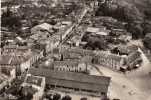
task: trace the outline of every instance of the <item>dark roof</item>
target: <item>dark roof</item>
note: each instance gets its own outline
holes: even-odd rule
[[[99,92],[103,92],[107,93],[109,84],[110,82],[110,77],[100,76],[89,75],[80,73],[68,72],[58,71],[43,69],[32,68],[29,70],[29,74],[30,73],[34,75],[47,77],[46,78],[46,83],[49,84],[57,85],[67,87],[74,88],[78,88],[82,89],[95,91]]]

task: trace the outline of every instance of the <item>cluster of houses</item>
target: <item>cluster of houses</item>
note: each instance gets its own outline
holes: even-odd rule
[[[23,95],[23,98],[29,97],[26,99],[30,100],[28,99],[33,100],[38,100],[42,99],[43,96],[46,83],[45,84],[46,80],[45,77],[40,76],[36,76],[29,74],[27,74],[24,81],[21,85],[21,95]]]
[[[73,68],[70,64],[70,67],[69,65],[71,62],[73,66],[75,63],[73,62],[79,62],[80,66],[82,61],[83,65],[83,66],[91,63],[95,64],[99,64],[104,67],[108,67],[114,70],[120,71],[121,70],[126,70],[135,68],[141,66],[139,65],[142,60],[141,55],[140,51],[139,53],[139,48],[135,46],[130,46],[126,48],[125,53],[127,50],[127,54],[120,54],[123,50],[120,52],[121,51],[117,51],[117,53],[113,53],[110,51],[103,51],[93,50],[95,51],[90,50],[86,50],[77,48],[78,47],[58,48],[61,51],[57,53],[54,53],[58,59],[57,63],[63,63],[62,65],[60,64],[60,65],[62,69],[60,70],[65,70],[64,68],[66,68],[66,70],[70,71],[68,68],[69,67]],[[58,68],[58,65],[56,65],[56,68]],[[82,67],[86,69],[88,67]],[[78,65],[79,64],[75,65],[78,66]],[[64,67],[65,66],[67,67]],[[79,68],[80,70],[80,67]]]
[[[15,46],[5,46],[1,49],[4,49],[2,50],[2,54],[0,55],[1,59],[0,60],[0,66],[3,67],[9,68],[14,67],[17,75],[18,75],[25,72],[26,71],[31,67],[33,63],[35,63],[39,59],[43,57],[43,51],[35,50],[36,51],[31,50],[31,48],[26,47],[28,46],[22,46],[24,47],[18,46],[20,47],[13,45]]]
[[[88,66],[90,64],[98,64],[101,66],[110,68],[117,71],[121,70],[125,70],[132,69],[138,65],[138,61],[142,60],[141,55],[137,46],[135,49],[130,47],[125,48],[118,45],[114,46],[112,50],[108,51],[90,50],[80,48],[80,44],[85,43],[80,40],[86,34],[91,34],[91,35],[105,38],[111,35],[117,38],[126,42],[131,40],[131,35],[127,34],[124,30],[118,29],[111,29],[109,30],[105,27],[100,25],[95,27],[91,26],[86,28],[86,32],[82,33],[82,35],[77,36],[78,43],[75,39],[76,47],[67,46],[61,45],[71,36],[73,29],[78,27],[78,25],[88,11],[87,7],[80,10],[80,14],[77,16],[78,20],[74,23],[68,20],[62,20],[56,24],[52,25],[47,23],[43,23],[39,25],[34,26],[31,30],[31,35],[26,41],[19,37],[16,39],[21,42],[25,42],[28,44],[25,46],[19,46],[11,44],[12,45],[5,46],[1,48],[0,63],[0,73],[1,71],[0,80],[0,90],[18,76],[19,76],[27,72],[26,76],[23,83],[21,85],[21,93],[24,98],[29,97],[33,100],[40,100],[44,94],[44,90],[48,85],[53,90],[57,91],[61,91],[67,93],[71,92],[74,93],[87,95],[94,96],[102,98],[103,96],[107,96],[110,83],[111,79],[110,77],[89,75],[89,71]],[[110,18],[101,18],[100,20],[111,22],[118,22]],[[33,65],[38,63],[42,58],[48,58],[44,61],[44,65],[39,64],[35,66]],[[90,6],[98,5],[97,2],[91,2]],[[101,0],[100,2],[104,3],[106,0]]]

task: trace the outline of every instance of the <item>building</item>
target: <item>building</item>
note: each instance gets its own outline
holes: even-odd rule
[[[35,51],[34,52],[26,53],[17,54],[17,52],[15,53],[14,51],[14,54],[10,54],[6,55],[7,54],[0,55],[0,66],[3,67],[8,67],[12,68],[10,67],[15,67],[16,71],[16,74],[19,75],[24,72],[28,70],[32,64],[36,62],[39,58],[43,57],[43,52]]]
[[[120,55],[128,55],[134,52],[138,51],[138,47],[134,45],[131,46],[119,45],[115,47],[111,50],[112,53]]]
[[[7,45],[3,47],[2,50],[2,54],[5,55],[23,55],[27,54],[31,52],[31,50],[28,46],[24,46],[12,45]]]
[[[115,70],[120,70],[120,67],[124,66],[125,62],[125,59],[122,57],[114,54],[108,53],[110,52],[106,52],[100,51],[102,52],[96,51],[96,55],[93,60],[92,62],[95,63],[102,65],[102,66],[111,68]]]
[[[35,34],[39,33],[43,31],[47,31],[47,32],[51,33],[52,29],[53,26],[47,23],[45,23],[35,26],[31,29],[31,33],[34,34]]]
[[[108,91],[108,89],[110,82],[110,78],[108,77],[102,76],[86,75],[88,74],[76,73],[70,72],[58,71],[43,69],[31,68],[29,71],[29,73],[33,75],[37,75],[42,76],[46,78],[46,84],[50,86],[51,88],[52,89],[62,91],[66,91],[74,93],[78,93],[88,95],[92,95],[101,97],[101,95],[107,95]]]
[[[77,72],[81,72],[86,73],[88,71],[87,68],[87,64],[83,62],[78,61],[74,61],[70,60],[68,61],[54,61],[53,64],[53,68],[54,70],[65,71]]]
[[[27,75],[24,82],[23,82],[21,86],[22,86],[22,91],[21,89],[23,96],[27,96],[28,94],[31,95],[32,95],[32,100],[41,100],[42,97],[44,92],[45,86],[45,77],[30,75],[32,74],[27,74]]]
[[[61,52],[59,52],[63,54],[64,53],[68,53],[75,54],[83,56],[94,56],[94,52],[91,50],[85,50],[80,48],[74,47],[70,48],[61,48]]]
[[[110,30],[108,30],[104,27],[103,26],[101,27],[96,28],[98,27],[87,27],[86,34],[89,34],[103,36],[108,36],[110,32]]]
[[[13,80],[14,79],[16,78],[16,72],[15,67],[10,67],[12,68],[8,67],[2,67],[1,65],[0,70],[0,91],[2,92],[4,91],[1,91],[5,86],[10,85],[10,84]]]
[[[141,55],[142,54],[138,51],[136,51],[128,55],[126,59],[126,63],[127,65],[130,69],[136,67],[134,66],[138,64],[136,63],[140,63],[138,62],[142,60]]]

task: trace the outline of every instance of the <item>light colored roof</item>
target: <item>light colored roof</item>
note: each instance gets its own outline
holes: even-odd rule
[[[61,23],[65,25],[71,25],[72,22],[70,21],[62,21]]]
[[[47,23],[43,23],[43,24],[38,25],[33,28],[39,28],[49,31],[52,27],[53,26]]]
[[[98,32],[95,34],[101,35],[105,35],[105,36],[109,34],[106,32]]]
[[[95,33],[100,31],[100,29],[98,28],[92,27],[88,27],[87,30],[87,32]]]

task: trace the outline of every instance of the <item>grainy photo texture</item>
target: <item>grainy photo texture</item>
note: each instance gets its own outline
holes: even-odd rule
[[[1,10],[0,15],[1,13],[0,40],[0,100],[151,100],[151,24],[151,0],[0,0]]]

